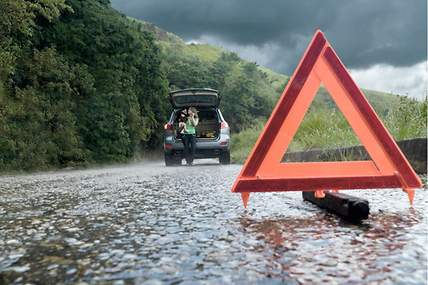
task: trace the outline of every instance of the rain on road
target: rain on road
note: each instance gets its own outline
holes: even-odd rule
[[[244,209],[239,195],[230,192],[231,186],[240,169],[240,165],[223,166],[203,163],[192,167],[165,167],[160,161],[141,164],[86,170],[42,173],[29,175],[0,177],[0,284],[201,284],[401,284],[427,284],[427,217],[423,210],[427,208],[426,190],[417,191],[414,207],[410,209],[406,194],[399,190],[353,191],[354,195],[370,200],[371,212],[370,218],[359,225],[350,224],[303,201],[300,192],[252,194],[248,210]]]

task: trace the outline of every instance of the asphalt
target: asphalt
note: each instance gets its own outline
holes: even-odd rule
[[[66,171],[0,177],[0,284],[273,284],[427,284],[427,190],[417,190],[414,207],[410,207],[405,193],[396,189],[352,191],[352,194],[369,200],[371,206],[369,219],[360,224],[349,223],[304,201],[300,192],[278,193],[258,193],[251,196],[248,209],[244,209],[239,195],[230,192],[231,186],[240,169],[240,165],[221,166],[214,161],[198,161],[196,166],[166,168],[162,162],[152,162],[90,170]]]

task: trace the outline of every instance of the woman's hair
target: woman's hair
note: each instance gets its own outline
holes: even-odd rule
[[[195,117],[198,117],[198,112],[196,108],[194,107],[190,107],[189,110],[195,114]]]

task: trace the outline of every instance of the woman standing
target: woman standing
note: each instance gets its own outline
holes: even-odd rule
[[[190,107],[187,112],[187,119],[185,122],[182,138],[182,139],[184,146],[184,154],[186,161],[187,165],[192,165],[193,163],[195,151],[196,137],[196,127],[199,123],[199,119],[197,114],[198,112],[195,107]]]

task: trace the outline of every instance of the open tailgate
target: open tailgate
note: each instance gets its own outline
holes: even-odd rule
[[[220,102],[220,97],[217,90],[205,88],[186,89],[174,91],[169,94],[170,101],[174,108],[183,108],[192,106],[197,107],[218,107]]]

